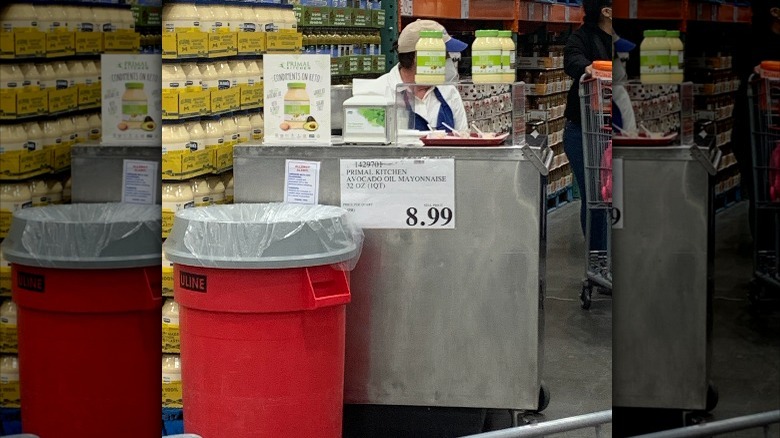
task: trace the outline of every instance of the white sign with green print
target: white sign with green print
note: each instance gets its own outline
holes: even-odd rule
[[[128,146],[138,145],[159,146],[161,141],[161,59],[159,55],[113,55],[107,54],[101,56],[102,76],[102,144]]]
[[[265,144],[330,144],[331,139],[330,76],[330,55],[266,54],[264,58],[264,106]]]

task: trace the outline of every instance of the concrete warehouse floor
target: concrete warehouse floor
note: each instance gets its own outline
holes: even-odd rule
[[[573,202],[551,213],[548,218],[547,293],[545,304],[544,362],[543,378],[551,393],[551,402],[542,414],[526,414],[523,420],[540,422],[611,409],[612,314],[611,297],[595,294],[590,311],[581,310],[578,296],[584,269],[584,243],[579,226],[579,202]],[[687,416],[689,421],[713,421],[780,408],[780,312],[766,308],[758,315],[749,312],[746,296],[748,283],[752,276],[749,227],[747,221],[747,203],[744,202],[716,215],[716,250],[713,337],[712,378],[720,393],[720,402],[711,414]],[[345,409],[345,437],[453,437],[476,432],[486,421],[478,410],[451,410],[441,411],[424,409],[353,407]],[[555,435],[559,437],[595,437],[595,432],[591,429]],[[486,422],[493,427],[507,427],[508,417],[498,416]],[[723,436],[745,438],[762,436],[757,429]],[[771,437],[780,437],[780,427],[776,426],[769,432]],[[604,436],[612,436],[611,426],[606,426]]]

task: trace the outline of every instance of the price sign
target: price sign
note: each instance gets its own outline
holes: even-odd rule
[[[340,160],[341,206],[351,212],[356,223],[364,228],[385,229],[419,229],[438,230],[455,228],[455,212],[454,159],[388,159]]]
[[[623,189],[623,159],[613,158],[612,163],[612,181],[613,185],[612,190],[612,229],[623,229],[624,220]]]

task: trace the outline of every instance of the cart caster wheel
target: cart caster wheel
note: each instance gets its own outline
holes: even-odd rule
[[[540,386],[538,405],[538,409],[534,412],[540,413],[548,407],[550,400],[550,391],[543,382]]]
[[[705,412],[709,412],[715,409],[718,403],[719,399],[719,394],[717,388],[713,382],[709,382],[707,390]]]
[[[592,298],[592,292],[593,288],[589,285],[583,285],[580,297],[581,301],[581,305],[582,309],[588,310],[591,306]]]

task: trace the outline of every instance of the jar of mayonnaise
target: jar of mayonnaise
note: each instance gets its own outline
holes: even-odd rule
[[[165,302],[162,311],[162,349],[164,353],[178,353],[180,350],[179,323],[179,305],[174,300],[169,298]]]
[[[110,8],[100,7],[94,7],[93,10],[93,15],[97,31],[102,32],[111,32],[116,30],[116,26],[114,22],[115,18]]]
[[[241,31],[246,32],[259,32],[260,30],[257,26],[255,17],[255,13],[251,6],[242,6],[238,7],[240,15],[240,23],[239,27]]]
[[[14,110],[8,116],[16,116],[16,96],[22,92],[25,79],[23,72],[16,64],[2,64],[0,67],[0,96],[2,96],[4,101],[8,99],[14,102],[14,105],[10,108]]]
[[[210,189],[208,183],[205,179],[197,179],[192,181],[192,187],[194,195],[194,207],[203,207],[208,206],[212,204],[210,196]]]
[[[640,46],[640,78],[642,83],[651,84],[662,84],[669,83],[671,78],[669,66],[670,48],[669,41],[665,38],[666,32],[662,30],[646,30],[644,33],[644,38]]]
[[[230,31],[230,22],[229,13],[224,5],[220,4],[213,4],[209,7],[212,11],[214,18],[214,26],[211,31],[214,32],[226,32]]]
[[[7,408],[20,408],[20,395],[19,368],[17,356],[3,356],[0,359],[0,393],[2,396],[0,399],[0,406]]]
[[[54,63],[53,69],[55,76],[56,89],[65,89],[73,86],[75,82],[67,65],[64,61],[58,61]]]
[[[269,32],[273,31],[273,19],[270,12],[270,8],[263,5],[259,5],[261,6],[253,8],[255,13],[255,22],[257,26],[257,30],[261,32]]]
[[[231,114],[227,114],[220,119],[220,123],[222,124],[224,135],[224,144],[231,147],[236,145],[238,141],[238,127]]]
[[[232,172],[227,175],[228,176],[227,181],[225,184],[225,204],[232,204],[234,201],[234,183],[233,174]]]
[[[207,179],[209,185],[210,191],[210,195],[212,204],[226,204],[225,195],[225,188],[224,184],[219,177],[212,177]]]
[[[246,143],[250,141],[252,136],[252,125],[249,116],[244,112],[236,113],[234,117],[234,121],[237,128],[237,137],[236,144]]]
[[[102,124],[101,120],[100,115],[94,113],[88,116],[88,121],[90,130],[89,133],[89,140],[94,141],[99,141],[102,136]]]
[[[18,153],[28,148],[28,137],[23,124],[13,124],[11,125],[0,125],[0,139],[3,139],[0,143],[0,154],[12,152]]]
[[[512,39],[512,31],[498,31],[498,38],[502,45],[502,56],[501,60],[503,83],[514,83],[516,78],[516,49],[514,41]]]
[[[42,4],[37,6],[35,10],[38,20],[38,30],[42,32],[52,32],[66,29],[65,17],[63,15],[60,10],[61,6],[57,5],[48,5]]]
[[[201,30],[201,17],[208,11],[208,7],[197,7],[192,3],[173,3],[165,2],[162,9],[163,32],[191,32]]]
[[[497,83],[502,82],[503,76],[501,58],[503,45],[498,38],[498,31],[494,30],[479,30],[475,32],[477,38],[474,42],[472,48],[472,81],[475,83]]]
[[[228,62],[228,63],[235,86],[244,87],[248,85],[249,78],[247,69],[244,61],[238,60],[232,60]]]
[[[244,19],[238,6],[230,5],[225,7],[227,14],[229,24],[229,28],[231,32],[238,32],[243,31],[243,25]]]
[[[72,32],[76,32],[81,30],[81,16],[83,15],[80,6],[61,5],[59,10],[65,20],[66,24],[66,29]]]
[[[256,144],[257,143],[262,142],[264,135],[264,122],[262,113],[258,112],[253,114],[249,117],[252,130],[251,135],[251,141]]]
[[[210,62],[202,62],[197,64],[200,71],[201,80],[202,82],[203,90],[214,90],[219,89],[219,76],[217,72],[214,64]]]
[[[186,128],[184,123],[178,123],[174,124],[166,124],[162,126],[162,152],[163,158],[167,154],[172,153],[179,154],[190,149],[190,136]]]
[[[33,91],[37,91],[41,89],[41,76],[39,71],[35,64],[31,63],[26,63],[19,66],[24,78],[23,84],[28,90]],[[5,78],[5,73],[3,70],[3,75]]]
[[[87,116],[83,115],[79,115],[72,118],[76,127],[77,137],[76,136],[77,143],[81,143],[89,141],[90,133],[90,129],[89,122]]]
[[[162,296],[174,296],[174,272],[173,263],[168,260],[166,256],[164,250],[162,253]]]
[[[270,13],[271,21],[272,25],[269,31],[275,32],[280,30],[284,24],[284,17],[281,9],[277,7],[272,7],[274,8],[270,8]]]
[[[188,91],[202,91],[203,89],[201,74],[197,64],[193,62],[179,64],[185,76],[185,89]]]
[[[263,73],[261,68],[261,64],[258,64],[258,62],[253,60],[248,60],[244,62],[246,70],[247,85],[254,86],[257,82],[261,82],[263,79]]]
[[[202,127],[206,134],[205,143],[207,149],[213,148],[221,146],[225,143],[225,132],[222,124],[220,123],[219,118],[213,117],[205,118],[201,121]]]
[[[132,31],[135,31],[135,19],[133,13],[130,9],[123,9],[119,11],[120,29]]]
[[[11,269],[10,262],[6,260],[1,250],[0,252],[0,296],[11,296],[11,288],[12,284],[11,273]],[[2,198],[2,189],[0,189],[0,198]],[[2,211],[2,207],[0,207],[0,214]]]
[[[311,105],[310,98],[306,90],[306,83],[300,82],[289,82],[287,85],[287,91],[284,96],[284,122],[288,125],[289,129],[301,129],[311,113]]]
[[[56,180],[47,181],[47,186],[48,190],[47,195],[49,203],[54,205],[63,203],[63,188],[62,183]]]
[[[186,122],[185,126],[189,134],[190,138],[190,150],[204,150],[206,147],[206,133],[203,129],[199,121],[195,120],[195,121]]]
[[[166,408],[182,408],[182,393],[181,370],[181,363],[178,355],[163,355],[162,364],[162,406]]]
[[[164,183],[162,187],[162,233],[164,238],[167,238],[173,225],[175,215],[177,211],[194,206],[194,195],[191,187],[189,183]]]
[[[187,78],[182,67],[177,64],[163,64],[161,73],[162,79],[162,98],[164,103],[162,110],[163,115],[168,116],[178,116],[179,112],[178,104],[179,102],[179,94],[186,88]]]
[[[0,347],[4,353],[16,353],[18,348],[17,335],[17,309],[16,304],[11,300],[9,299],[4,301],[0,307]]]
[[[28,122],[23,125],[23,127],[26,133],[27,139],[26,149],[30,151],[39,150],[43,148],[43,144],[44,134],[40,126],[37,122]]]
[[[31,198],[33,207],[40,207],[45,206],[49,204],[48,196],[48,188],[44,180],[40,180],[30,182],[30,189],[32,194]]]
[[[87,74],[82,61],[68,61],[66,64],[72,78],[73,85],[80,88],[86,85]]]
[[[87,60],[82,62],[83,67],[85,72],[85,82],[87,85],[100,84],[100,74],[99,65],[94,61]]]
[[[36,65],[39,73],[40,87],[43,90],[49,90],[56,89],[57,85],[57,74],[55,73],[53,65],[50,63],[41,63]]]
[[[32,207],[32,194],[28,184],[24,183],[16,184],[4,184],[0,185],[0,236],[7,236],[10,229],[13,213],[24,208],[28,208]]]
[[[0,31],[4,32],[25,31],[37,30],[39,18],[38,13],[33,5],[28,3],[13,3],[3,5],[0,11]],[[45,6],[38,6],[42,8]]]
[[[221,60],[216,62],[216,66],[215,70],[218,78],[218,89],[226,89],[238,86],[237,85],[237,82],[235,77],[234,77],[229,65],[225,60]]]
[[[46,120],[41,123],[41,127],[44,135],[42,142],[43,142],[43,147],[46,148],[54,147],[59,145],[63,142],[62,131],[61,126],[58,120]]]
[[[68,204],[71,202],[72,198],[71,196],[72,192],[72,180],[70,176],[69,176],[65,183],[63,187],[62,197],[63,199],[63,203]]]
[[[58,119],[59,124],[60,122],[62,143],[67,145],[71,146],[77,142],[77,138],[78,134],[76,126],[71,117],[62,117]]]
[[[670,48],[669,64],[670,74],[670,83],[678,84],[683,82],[684,78],[684,70],[685,66],[684,53],[684,45],[680,38],[680,30],[675,31],[666,31],[666,35]]]
[[[445,72],[446,50],[441,31],[421,31],[419,40],[415,46],[416,50],[417,66],[415,78],[415,82],[419,84],[440,84],[445,82]],[[475,49],[477,47],[475,42]]]
[[[206,33],[214,32],[216,28],[217,20],[210,4],[206,3],[207,4],[197,4],[197,11],[199,15],[199,31]]]

